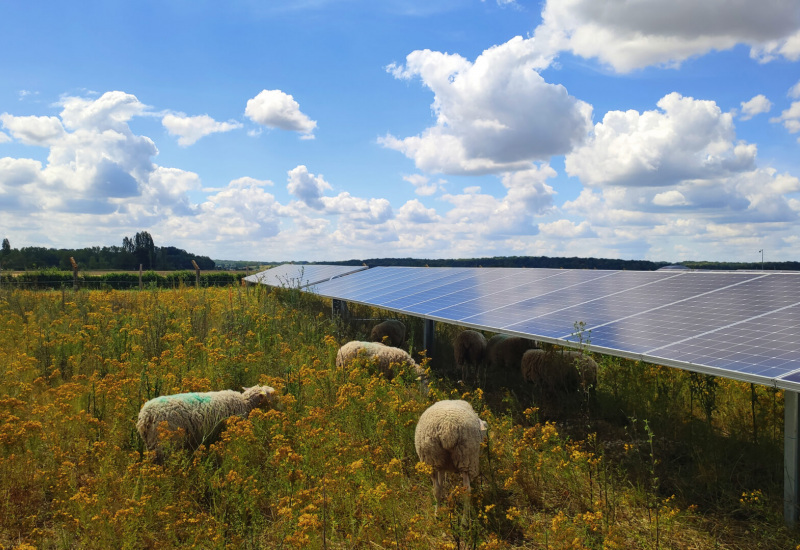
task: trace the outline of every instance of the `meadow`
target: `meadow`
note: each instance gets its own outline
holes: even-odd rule
[[[596,357],[600,365],[598,385],[579,396],[554,403],[538,402],[516,373],[490,373],[479,386],[458,381],[449,344],[458,327],[438,325],[436,352],[422,363],[429,369],[430,393],[422,396],[412,374],[401,369],[390,381],[363,362],[337,370],[334,357],[342,342],[366,338],[368,321],[346,323],[331,316],[331,302],[298,291],[235,286],[224,288],[50,291],[0,289],[0,549],[124,548],[405,549],[581,549],[768,549],[800,548],[800,534],[783,526],[782,491],[783,400],[781,391],[608,357]],[[191,454],[174,451],[162,465],[152,463],[134,427],[139,408],[149,398],[172,393],[238,388],[255,384],[273,385],[282,396],[283,410],[256,410],[246,419],[231,419],[220,440]],[[417,460],[414,444],[415,420],[432,401],[449,398],[467,399],[491,427],[465,521],[461,492],[453,476],[448,502],[435,511],[428,468]],[[421,322],[407,318],[413,352],[420,351]],[[383,317],[388,313],[355,306],[351,311],[359,319]]]

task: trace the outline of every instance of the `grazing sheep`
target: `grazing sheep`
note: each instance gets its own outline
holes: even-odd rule
[[[223,429],[225,420],[232,416],[247,417],[253,408],[277,405],[277,396],[274,389],[268,386],[252,386],[241,393],[231,390],[186,393],[162,396],[147,401],[141,408],[136,426],[148,450],[156,452],[155,460],[160,463],[164,457],[158,432],[159,423],[166,422],[168,430],[182,430],[182,434],[175,434],[171,437],[178,446],[193,450],[203,444],[207,444],[215,440]]]
[[[388,378],[392,378],[394,374],[392,364],[407,364],[414,370],[420,383],[420,389],[423,394],[427,393],[427,382],[424,369],[416,363],[412,357],[404,350],[377,342],[352,341],[342,345],[337,353],[336,364],[338,368],[344,367],[361,355],[370,360],[374,361],[379,371]]]
[[[466,378],[468,369],[471,367],[477,371],[479,367],[484,361],[486,356],[487,340],[483,334],[474,330],[464,330],[457,335],[453,343],[455,364],[461,369],[462,375],[462,380]]]
[[[378,324],[371,329],[370,340],[373,342],[381,342],[396,347],[401,345],[405,342],[406,329],[405,325],[400,321],[395,319],[389,319]],[[385,342],[384,337],[388,339]]]
[[[597,380],[597,364],[592,358],[578,351],[568,350],[541,350],[536,349],[526,351],[522,358],[521,365],[521,371],[523,379],[534,384],[542,396],[551,398],[578,392],[582,387],[587,388],[595,387]]]
[[[433,470],[431,474],[434,494],[438,505],[444,498],[444,484],[446,472],[460,473],[464,487],[469,494],[472,480],[479,474],[479,463],[481,444],[486,437],[487,425],[476,413],[468,402],[461,400],[442,400],[433,404],[422,413],[415,429],[415,446],[420,461],[431,466]]]
[[[500,369],[504,371],[517,371],[520,367],[523,354],[528,350],[538,348],[537,343],[533,340],[527,338],[497,334],[491,338],[487,344],[487,355],[489,363],[494,370]]]

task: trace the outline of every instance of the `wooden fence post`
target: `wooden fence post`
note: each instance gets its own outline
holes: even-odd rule
[[[76,261],[75,261],[73,257],[70,257],[70,261],[72,266],[73,272],[73,290],[77,290],[78,288],[78,265]]]
[[[196,276],[196,288],[200,288],[200,269],[198,265],[195,260],[192,260],[192,264],[195,270]]]
[[[140,262],[139,271],[139,289],[140,291],[143,290],[143,276],[142,272],[143,266]]]

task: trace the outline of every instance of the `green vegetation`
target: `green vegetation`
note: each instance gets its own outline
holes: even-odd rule
[[[557,403],[534,402],[526,386],[518,380],[500,386],[490,372],[483,388],[463,385],[453,376],[451,339],[458,328],[437,323],[436,354],[423,361],[431,373],[431,396],[420,396],[412,374],[400,370],[391,381],[376,373],[368,362],[337,370],[334,358],[341,342],[365,338],[371,322],[331,320],[331,302],[291,289],[241,287],[128,291],[33,292],[0,288],[0,531],[0,548],[105,548],[502,549],[543,548],[636,549],[683,548],[754,549],[796,548],[800,535],[783,527],[781,458],[783,399],[780,391],[612,358],[600,358],[599,387]],[[133,424],[144,401],[165,394],[233,388],[259,383],[274,386],[282,396],[284,410],[257,410],[247,419],[231,419],[220,440],[193,453],[172,452],[162,466],[151,463]],[[451,477],[449,501],[436,512],[426,466],[417,462],[413,439],[416,420],[431,401],[446,398],[468,399],[491,427],[465,522],[457,481]],[[421,320],[407,318],[412,352],[420,351]],[[383,318],[386,313],[355,305],[351,309],[354,319]]]
[[[19,249],[12,248],[8,238],[4,239],[0,253],[0,263],[3,269],[18,270],[31,270],[53,268],[64,270],[72,270],[71,257],[77,262],[81,269],[98,270],[138,270],[141,264],[145,270],[172,270],[191,269],[193,259],[203,271],[215,269],[215,262],[208,257],[191,254],[181,249],[172,246],[156,247],[149,232],[143,231],[138,233],[132,238],[124,237],[122,246],[109,246],[78,249],[53,249],[41,247],[23,247]]]
[[[52,268],[33,271],[28,271],[14,275],[10,273],[0,275],[0,287],[11,287],[31,290],[73,288],[75,280],[73,273]],[[139,273],[113,273],[94,274],[79,272],[77,282],[79,288],[88,289],[131,289],[139,287]],[[146,288],[178,288],[182,286],[195,286],[197,281],[195,272],[183,270],[160,274],[153,271],[142,272],[142,286]],[[200,287],[227,286],[240,283],[246,273],[218,272],[205,272],[200,275]]]

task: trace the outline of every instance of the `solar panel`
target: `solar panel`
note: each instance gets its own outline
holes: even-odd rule
[[[279,287],[294,288],[303,288],[339,277],[367,269],[367,266],[347,266],[320,264],[283,264],[244,278],[247,282]]]
[[[800,320],[800,274],[772,272],[632,271],[490,268],[426,268],[378,267],[315,285],[310,290],[322,296],[374,306],[393,311],[490,331],[521,335],[564,345],[586,344],[592,350],[796,391],[800,390],[800,351],[798,347]]]

